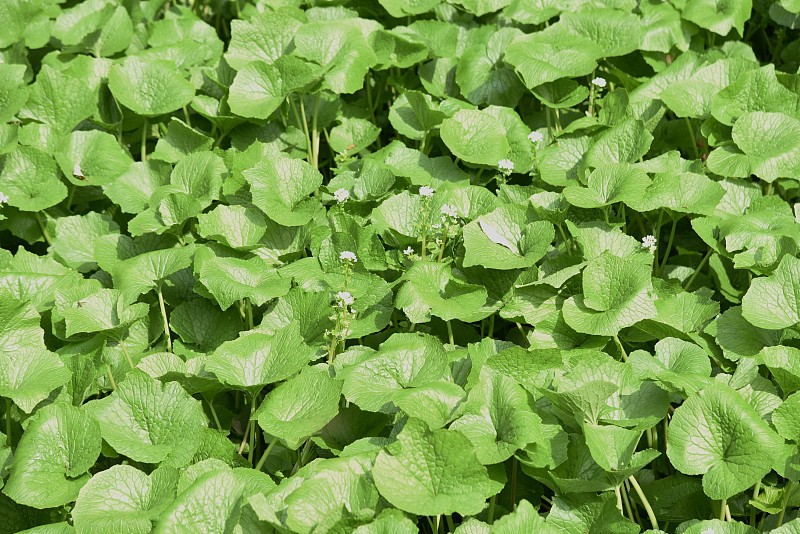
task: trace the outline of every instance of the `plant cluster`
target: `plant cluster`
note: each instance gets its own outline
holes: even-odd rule
[[[440,533],[792,533],[800,531],[800,209],[800,41],[798,0],[128,0],[1,0],[0,5],[0,278],[0,533]]]

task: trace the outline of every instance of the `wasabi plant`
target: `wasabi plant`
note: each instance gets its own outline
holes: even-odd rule
[[[740,0],[0,0],[0,532],[103,534],[133,533],[458,533],[793,533],[800,530],[800,136],[800,2]]]

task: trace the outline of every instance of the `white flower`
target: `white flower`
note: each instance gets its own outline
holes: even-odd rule
[[[436,230],[441,229],[442,225],[441,223],[433,223],[431,226],[431,228]]]
[[[499,169],[505,173],[509,173],[513,172],[515,166],[513,161],[506,159],[501,159],[497,165]]]
[[[657,249],[657,239],[652,235],[648,235],[642,238],[642,247],[647,248],[650,253],[655,253]]]
[[[543,134],[537,131],[533,131],[528,135],[528,139],[533,143],[537,144],[543,142],[544,138]]]
[[[351,251],[342,251],[339,256],[340,260],[354,263],[358,261],[357,257],[355,253]]]
[[[411,257],[414,253],[413,247],[409,246],[403,251],[403,254],[407,257]]]
[[[443,204],[440,209],[441,213],[447,217],[455,218],[459,217],[458,216],[457,210],[455,206],[447,204]]]
[[[435,191],[434,189],[428,186],[422,186],[419,190],[419,194],[423,197],[428,198],[432,197],[434,195]]]
[[[354,298],[350,292],[345,291],[341,291],[337,293],[337,298],[341,307],[349,306],[354,303]]]
[[[605,88],[607,84],[607,82],[604,78],[600,77],[596,77],[590,82],[594,85],[601,88]]]
[[[349,199],[350,194],[348,190],[343,188],[341,188],[337,190],[332,194],[338,203],[342,203]]]
[[[7,195],[1,192],[0,193],[0,204],[8,203],[10,199],[9,198]]]

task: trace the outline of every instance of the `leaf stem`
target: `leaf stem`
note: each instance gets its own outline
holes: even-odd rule
[[[249,416],[250,421],[249,422],[251,427],[250,436],[248,456],[248,462],[252,465],[255,446],[256,425],[257,423],[255,419],[253,419],[253,414],[255,413],[258,393],[256,392],[251,395],[250,415]]]
[[[157,291],[160,309],[163,320],[164,326],[164,332],[166,337],[167,347],[167,352],[172,352],[172,344],[169,325],[168,321],[168,317],[166,311],[165,304],[162,292],[162,287],[160,283],[157,288]]]
[[[695,159],[700,159],[699,149],[698,149],[696,136],[695,135],[694,129],[689,118],[690,117],[685,117],[684,120],[690,135],[691,140]]]
[[[12,439],[11,435],[12,431],[12,425],[11,414],[12,402],[10,398],[6,398],[6,411],[5,415],[6,421],[6,445],[11,447],[12,443]]]
[[[451,532],[451,533],[455,531],[454,520],[453,522],[452,514],[449,514],[445,516],[449,532]]]
[[[783,522],[791,491],[792,489],[793,482],[790,478],[786,484],[784,489],[784,493],[782,503],[782,507],[776,521],[776,528],[781,526]]]
[[[216,426],[218,430],[222,430],[222,426],[219,419],[215,409],[213,405],[214,398],[212,397],[211,399],[207,401],[210,410]]]
[[[661,264],[659,270],[659,275],[663,274],[671,249],[673,242],[676,230],[677,223],[678,219],[673,219],[671,230],[669,235],[667,247],[663,256]]]
[[[652,508],[648,500],[637,481],[633,475],[632,475],[627,479],[633,487],[637,494],[641,502],[644,507],[650,521],[651,525],[654,530],[659,530],[659,528],[656,517]]]
[[[40,229],[41,234],[48,246],[52,245],[52,240],[46,228],[46,225],[41,216],[39,212],[33,212],[35,218],[38,225]]]
[[[489,505],[487,513],[487,520],[486,522],[490,525],[492,525],[494,520],[495,507],[497,496],[496,494],[492,495],[489,501]]]
[[[315,93],[314,100],[314,105],[312,117],[312,128],[311,132],[312,148],[312,164],[315,169],[319,167],[319,155],[320,135],[318,129],[318,119],[319,97],[319,93]]]
[[[685,287],[684,285],[684,290],[688,291],[695,280],[706,263],[709,259],[712,253],[714,252],[713,249],[709,249],[701,260],[691,277],[687,281]]]
[[[613,338],[620,351],[620,352],[623,362],[627,362],[627,354],[623,347],[623,346],[618,336],[619,335],[614,335]]]
[[[750,513],[750,524],[754,529],[756,526],[756,511],[757,509],[753,506],[751,506]],[[760,491],[761,485],[761,479],[754,485],[754,488],[752,498],[755,501],[758,497]]]
[[[141,162],[146,162],[147,153],[146,148],[147,132],[149,124],[147,118],[144,118],[144,122],[142,127],[142,131],[140,152],[141,156],[140,157]]]
[[[106,362],[107,375],[108,373],[109,380],[111,384],[112,390],[116,390],[117,388],[116,382],[115,380],[110,366]]]
[[[309,164],[313,165],[313,146],[311,137],[308,126],[307,117],[305,110],[304,99],[302,95],[299,95],[300,105],[300,109],[302,120],[302,125],[305,135],[307,143],[307,160]]]
[[[273,437],[269,444],[267,448],[262,455],[258,463],[255,468],[257,471],[261,471],[272,449],[279,439],[277,437]]]
[[[725,511],[727,507],[727,498],[720,500],[720,507],[719,520],[724,522],[725,518]]]
[[[189,128],[192,128],[192,125],[190,116],[187,108],[185,104],[182,109],[183,109],[184,118],[186,123]]]
[[[511,498],[512,512],[516,510],[516,494],[517,476],[517,472],[518,468],[516,456],[512,456],[511,475]]]
[[[446,322],[448,334],[448,337],[450,345],[455,345],[454,341],[454,337],[452,327],[451,321],[447,320]]]

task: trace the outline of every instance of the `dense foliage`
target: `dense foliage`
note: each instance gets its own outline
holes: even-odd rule
[[[1,532],[55,533],[461,533],[699,533],[800,532],[800,283],[798,187],[800,172],[800,1],[725,0],[1,0],[0,5],[0,404]]]

